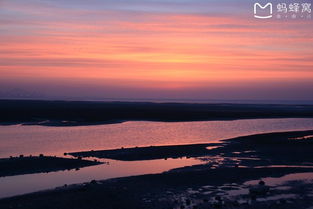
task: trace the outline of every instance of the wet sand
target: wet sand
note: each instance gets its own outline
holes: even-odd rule
[[[101,164],[101,162],[89,161],[90,160],[75,159],[63,158],[51,156],[24,156],[20,155],[22,156],[16,157],[4,158],[0,159],[0,177],[17,175],[37,173],[50,172],[63,170],[78,169],[83,167],[97,165]]]
[[[307,173],[313,173],[313,158],[312,154],[313,144],[313,130],[310,131],[304,131],[262,134],[235,138],[223,141],[223,146],[210,150],[204,155],[199,156],[206,164],[175,169],[165,173],[119,178],[102,181],[92,181],[84,184],[67,186],[48,191],[34,193],[0,200],[0,208],[24,209],[29,208],[57,208],[61,209],[70,208],[84,209],[91,208],[106,208],[110,209],[117,208],[121,209],[128,208],[145,208],[150,209],[165,208],[294,208],[305,209],[313,205],[313,175],[310,181],[296,181],[287,183],[282,186],[289,187],[282,192],[278,187],[268,187],[266,182],[247,187],[243,184],[249,180],[257,180],[268,177],[281,177],[288,174]],[[231,199],[224,192],[236,187],[240,191],[245,188],[247,191]],[[186,147],[176,146],[177,150],[183,151]],[[144,152],[141,152],[140,158],[144,158]],[[121,150],[116,150],[117,154],[121,154]],[[176,151],[172,156],[178,156]],[[202,149],[207,145],[201,145]]]

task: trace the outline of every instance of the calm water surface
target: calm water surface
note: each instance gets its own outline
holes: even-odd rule
[[[104,149],[126,147],[158,145],[173,144],[201,143],[204,142],[217,142],[221,139],[231,138],[238,136],[269,132],[313,129],[313,119],[253,119],[251,120],[219,121],[191,122],[172,122],[174,123],[137,121],[117,124],[103,125],[68,127],[22,126],[20,125],[4,126],[0,126],[0,157],[7,157],[22,154],[27,155],[31,154],[36,155],[41,153],[62,156],[64,152]],[[126,162],[111,160],[105,160],[111,163],[108,164],[83,168],[78,171],[64,171],[38,174],[22,175],[10,177],[4,177],[0,178],[0,197],[5,197],[52,188],[66,184],[80,183],[90,181],[94,179],[98,180],[124,176],[152,173],[158,173],[174,168],[192,165],[201,163],[198,159],[177,159]]]
[[[66,152],[115,148],[126,147],[143,146],[173,144],[200,143],[203,142],[216,142],[221,139],[229,138],[238,136],[277,131],[300,130],[313,129],[313,119],[253,119],[251,120],[219,121],[189,122],[157,122],[137,121],[106,125],[79,126],[73,127],[56,127],[15,125],[11,126],[0,126],[0,157],[7,157],[11,155],[27,154],[39,154],[41,153],[55,155],[62,155]]]

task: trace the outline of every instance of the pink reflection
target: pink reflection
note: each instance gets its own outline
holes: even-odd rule
[[[167,171],[174,168],[194,165],[202,163],[199,160],[191,158],[184,158],[182,159],[176,159],[141,161],[127,161],[105,160],[110,164],[104,164],[97,166],[86,167],[77,171],[73,170],[69,171],[53,172],[49,173],[33,174],[5,177],[0,178],[0,183],[1,187],[0,194],[0,198],[38,191],[42,190],[51,189],[67,184],[77,184],[85,182],[89,182],[94,179],[97,180],[102,180],[117,177],[157,173]]]

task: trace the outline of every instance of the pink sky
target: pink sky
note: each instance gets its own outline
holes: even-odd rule
[[[83,1],[72,2],[32,0],[28,2],[15,0],[5,0],[0,2],[0,97],[70,98],[86,98],[90,99],[109,98],[180,98],[203,99],[275,99],[308,100],[313,99],[313,28],[311,19],[280,20],[276,19],[260,20],[253,18],[251,2],[242,0],[238,4],[231,0],[221,3],[214,1],[209,5],[204,1],[198,0],[198,6],[193,6],[192,2],[137,0],[132,4],[127,1],[93,1],[88,5]]]

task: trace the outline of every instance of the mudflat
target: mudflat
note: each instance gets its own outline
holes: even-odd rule
[[[83,167],[97,165],[101,164],[102,162],[79,159],[75,159],[65,158],[50,156],[24,156],[20,155],[22,156],[16,157],[4,158],[0,159],[0,177],[17,175],[26,174],[36,173],[49,172],[63,170],[78,169]]]
[[[58,208],[62,209],[71,208],[85,209],[90,208],[106,208],[110,209],[139,208],[153,209],[162,208],[232,208],[307,208],[313,205],[312,195],[313,191],[313,181],[300,179],[301,175],[313,175],[313,159],[311,151],[313,147],[313,130],[307,131],[286,132],[262,134],[240,137],[223,141],[220,146],[213,149],[208,149],[206,154],[197,157],[207,163],[204,164],[174,169],[163,173],[119,178],[101,181],[95,180],[81,184],[59,187],[53,190],[33,193],[0,200],[0,208],[24,209],[29,208]],[[299,176],[299,179],[282,182],[272,186],[265,178],[272,177],[283,180],[286,176],[291,175]],[[250,180],[257,181],[252,185],[245,184]],[[185,149],[186,147],[177,146],[176,149]],[[193,145],[197,147],[206,147],[206,145]],[[173,156],[177,155],[173,149]],[[161,151],[165,148],[161,147]],[[117,150],[117,154],[121,151]]]

